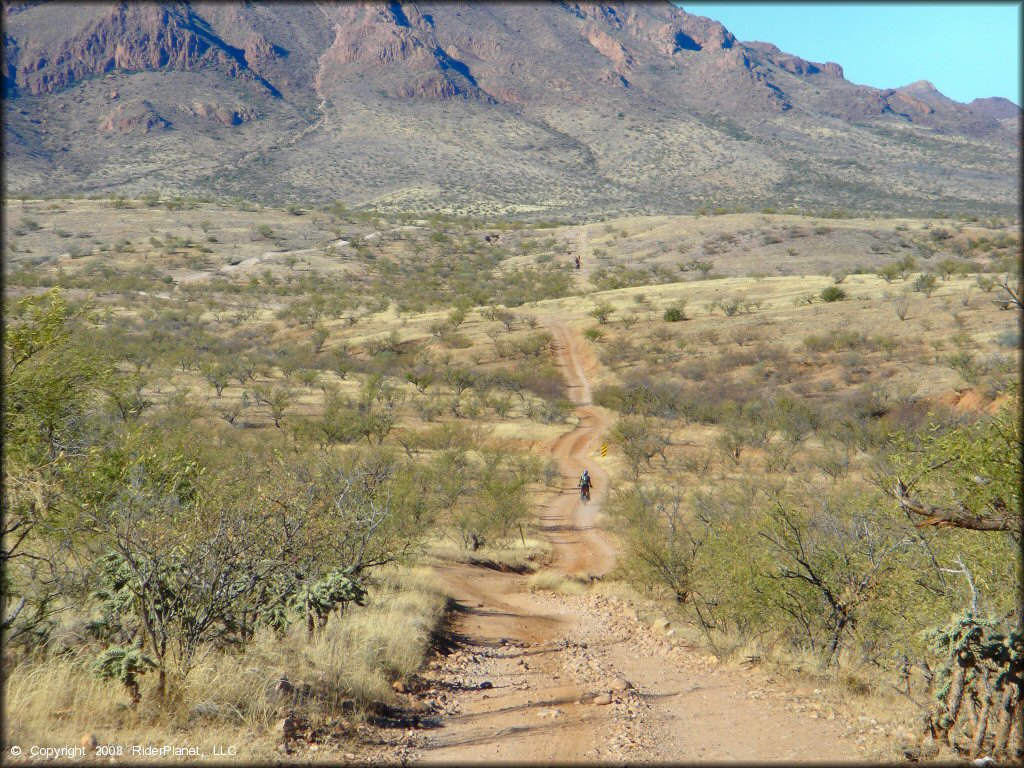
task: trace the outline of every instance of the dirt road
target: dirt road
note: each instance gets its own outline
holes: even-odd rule
[[[427,763],[500,761],[533,762],[768,760],[840,761],[871,758],[864,746],[843,735],[840,723],[812,693],[783,690],[759,671],[736,671],[676,641],[665,627],[654,628],[639,621],[632,608],[620,600],[585,591],[580,595],[528,590],[526,577],[468,565],[450,564],[438,570],[456,602],[453,626],[456,649],[431,664],[419,702],[439,716],[431,720],[433,727],[411,732],[406,759]],[[608,479],[595,455],[600,438],[609,425],[609,416],[592,405],[583,343],[576,333],[560,322],[550,323],[580,425],[555,440],[550,449],[563,473],[566,491],[539,513],[542,530],[555,546],[555,569],[576,576],[601,576],[615,564],[615,550],[598,526],[600,508],[608,488]],[[585,465],[596,479],[592,501],[585,505],[571,488]]]

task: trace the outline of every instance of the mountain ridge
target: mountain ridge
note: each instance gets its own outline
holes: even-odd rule
[[[548,210],[680,211],[706,205],[806,204],[927,210],[939,206],[1007,207],[1016,204],[1019,113],[1007,100],[977,99],[968,106],[952,101],[921,81],[890,90],[850,84],[838,62],[811,62],[765,42],[742,43],[720,23],[664,3],[379,3],[266,5],[169,2],[151,4],[95,3],[70,6],[30,3],[5,4],[5,159],[13,192],[38,193],[55,180],[76,193],[167,191],[285,200],[339,197],[360,205],[388,199],[421,208],[473,209],[475,197],[508,213]],[[920,184],[908,184],[901,170],[910,165]],[[125,168],[116,168],[117,140],[122,143]],[[870,170],[855,179],[850,160]],[[909,159],[922,151],[930,160]]]

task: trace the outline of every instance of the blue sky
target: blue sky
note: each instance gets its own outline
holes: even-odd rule
[[[1021,104],[1020,83],[1021,56],[1020,45],[1021,2],[989,3],[693,3],[675,2],[688,12],[718,20],[740,40],[770,42],[787,52],[815,62],[833,61],[840,64],[848,81],[880,88],[894,88],[919,80],[930,80],[940,92],[957,101],[968,102],[977,97],[1001,96]]]

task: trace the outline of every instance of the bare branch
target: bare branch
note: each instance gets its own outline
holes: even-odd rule
[[[960,503],[955,510],[943,509],[925,504],[909,495],[908,487],[898,479],[893,494],[903,509],[926,519],[916,524],[919,527],[935,526],[940,527],[951,527],[982,531],[1019,531],[1021,527],[1020,519],[1016,519],[1003,504],[994,505],[998,514],[982,517],[974,516]]]
[[[1010,276],[1008,273],[999,285],[1007,293],[1009,298],[1004,301],[1004,306],[1009,309],[1014,307],[1018,310],[1024,310],[1024,288],[1020,279],[1012,286],[1010,282]]]

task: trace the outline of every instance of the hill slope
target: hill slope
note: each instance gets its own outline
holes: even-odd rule
[[[963,105],[946,98],[925,81],[886,91],[849,83],[838,64],[809,62],[766,43],[741,43],[720,24],[664,3],[484,3],[250,4],[173,2],[157,4],[5,4],[4,73],[5,147],[9,192],[17,194],[165,192],[238,196],[280,202],[292,199],[335,200],[386,207],[510,213],[590,211],[679,212],[706,206],[766,205],[913,212],[972,210],[1011,211],[1018,205],[1019,107],[987,98]]]

